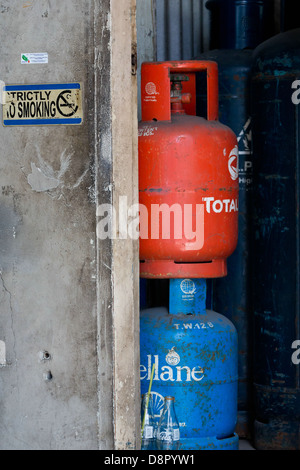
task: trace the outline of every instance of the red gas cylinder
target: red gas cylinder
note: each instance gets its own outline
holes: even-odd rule
[[[142,120],[139,125],[139,192],[140,214],[140,276],[144,278],[204,278],[221,277],[227,274],[226,260],[233,252],[237,244],[238,228],[238,146],[235,134],[226,126],[218,122],[218,69],[216,63],[209,61],[143,62],[141,74],[141,90]],[[207,90],[208,100],[207,119],[195,116],[195,72],[207,71]]]

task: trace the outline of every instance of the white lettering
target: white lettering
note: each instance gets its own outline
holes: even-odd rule
[[[170,225],[171,211],[173,212],[174,220],[174,239],[182,239],[182,209],[180,204],[174,204],[171,206],[165,203],[160,205],[158,204],[151,204],[151,239],[155,240],[160,238],[160,212],[162,216],[162,239],[171,239],[170,229]]]
[[[99,239],[104,240],[108,238],[111,239],[116,239],[116,212],[114,208],[109,204],[102,204],[97,207],[96,215],[104,218],[98,222],[96,230],[97,236]]]
[[[148,212],[147,207],[142,204],[139,204],[139,223],[140,235],[141,239],[148,239]],[[131,215],[131,214],[132,213],[128,214]]]
[[[186,243],[186,247],[191,250],[199,250],[203,248],[204,244],[204,204],[196,204],[196,231],[192,230],[193,221],[192,204],[184,204],[184,233],[185,237],[189,240],[196,240],[192,241]]]
[[[300,91],[300,80],[296,80],[292,83],[292,87],[293,89],[297,89],[296,91],[292,93],[292,100],[293,104],[298,105],[300,102],[300,97],[299,99]]]
[[[218,200],[216,201],[214,201],[213,206],[212,205],[213,210],[215,213],[219,213],[222,212],[223,208],[223,204],[222,201]],[[218,206],[220,207],[217,207]]]
[[[238,199],[233,199],[215,200],[214,197],[204,197],[203,196],[202,201],[206,203],[205,205],[206,211],[207,213],[211,213],[212,210],[215,213],[220,213],[224,211],[227,213],[234,211],[234,212],[238,212]]]
[[[215,200],[214,199],[213,197],[206,197],[201,199],[205,202],[206,202],[206,209],[207,213],[210,213],[210,202]]]
[[[140,365],[140,376],[141,380],[145,379],[147,377],[147,369],[144,365]],[[143,377],[142,374],[144,373],[146,373]]]
[[[189,367],[187,366],[178,366],[176,367],[177,371],[177,382],[181,382],[182,380],[181,376],[181,372],[182,370],[186,370],[187,374],[186,375],[186,381],[189,382],[191,381],[191,371]]]
[[[229,212],[233,211],[231,210],[236,211],[235,202],[236,201],[232,200],[230,206]]]
[[[177,366],[176,370],[170,366],[165,366],[159,367],[159,355],[154,355],[155,372],[154,375],[153,380],[167,382],[167,381],[174,382],[174,381],[179,382],[191,382],[192,380],[197,382],[201,381],[205,377],[204,372],[202,368],[197,366],[191,369],[189,366]],[[150,381],[152,368],[152,355],[147,355],[147,366],[140,364],[140,379]]]
[[[158,376],[159,370],[159,359],[158,355],[153,356],[155,357],[155,372],[153,381],[154,380],[159,380],[159,374]],[[150,362],[151,360],[151,354],[150,356]],[[151,364],[150,366],[150,372],[151,370]],[[149,376],[149,381],[150,379],[150,377],[151,373]]]
[[[148,234],[148,213],[146,207],[137,203],[132,205],[128,210],[128,234],[132,240],[138,240],[140,235],[142,239],[146,237],[144,231]],[[146,218],[144,215],[143,222],[142,228],[140,232],[140,218],[139,214],[141,213],[145,214],[146,211]],[[143,216],[141,214],[141,219]]]
[[[291,348],[296,350],[292,355],[291,359],[293,363],[293,364],[298,365],[300,364],[300,340],[295,340],[292,344]]]
[[[225,199],[227,200],[223,200],[223,202],[225,205],[225,212],[228,212],[228,208],[230,201],[230,199]]]
[[[245,161],[244,164],[244,169],[246,173],[247,171],[247,170],[252,168],[252,166],[253,166],[251,161]]]
[[[116,456],[113,454],[112,453],[111,457],[105,457],[105,458],[103,463],[106,465],[129,465],[133,468],[135,468],[137,464],[139,457],[122,457]]]
[[[6,365],[6,346],[4,341],[0,341],[0,367]]]
[[[173,369],[171,367],[167,366],[163,366],[161,369],[162,371],[166,371],[160,374],[160,379],[163,381],[175,381],[175,379],[173,377]]]
[[[119,199],[119,209],[118,213],[119,219],[119,239],[127,239],[128,234],[127,227],[128,208],[127,203],[127,196],[120,196]]]
[[[195,366],[192,370],[191,376],[192,374],[192,379],[195,381],[201,381],[204,377],[204,373],[203,369],[199,367],[199,371]],[[200,377],[196,377],[197,374],[201,376]]]
[[[144,136],[153,136],[155,131],[157,131],[158,128],[156,127],[149,127],[145,126],[147,127],[143,127],[138,130],[138,135],[139,137]]]

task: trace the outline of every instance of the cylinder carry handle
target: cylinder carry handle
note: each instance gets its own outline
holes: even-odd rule
[[[204,60],[191,60],[189,61],[175,61],[153,62],[143,62],[141,69],[141,97],[142,121],[150,121],[154,120],[161,121],[171,121],[170,75],[173,73],[185,73],[194,74],[197,72],[207,71],[207,120],[218,120],[218,66],[216,62]],[[196,88],[192,91],[196,94]]]

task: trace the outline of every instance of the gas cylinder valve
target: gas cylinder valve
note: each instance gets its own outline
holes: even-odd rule
[[[171,74],[171,103],[186,103],[184,104],[190,103],[191,99],[191,93],[182,93],[182,82],[185,81],[189,81],[189,77],[187,75],[179,74]],[[172,107],[172,111],[173,109],[175,107]]]

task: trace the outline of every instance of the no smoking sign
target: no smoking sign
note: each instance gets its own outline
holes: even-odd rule
[[[81,125],[83,120],[82,99],[82,88],[80,83],[69,83],[67,84],[19,85],[7,85],[3,87],[3,122],[4,126],[33,125]]]

